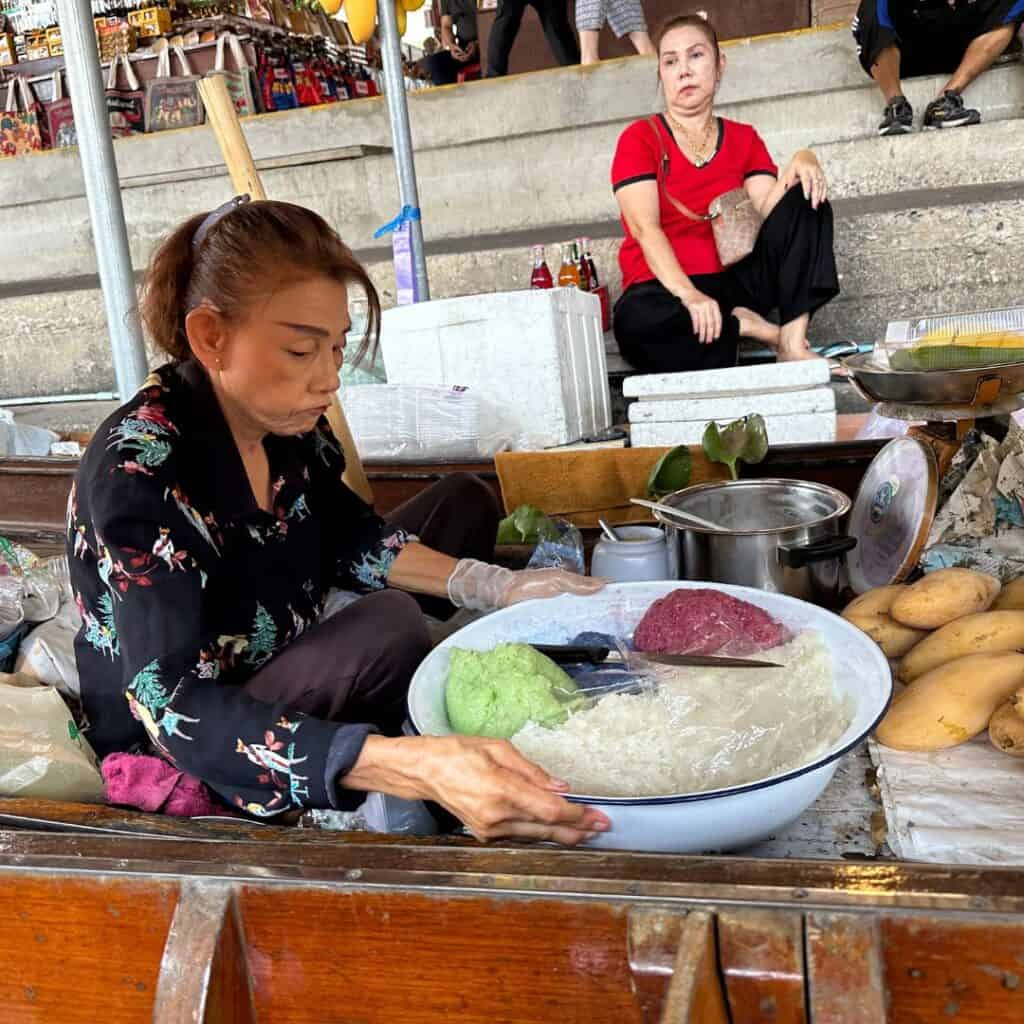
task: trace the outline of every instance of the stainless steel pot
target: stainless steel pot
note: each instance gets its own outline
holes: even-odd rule
[[[671,565],[678,568],[678,578],[748,586],[789,595],[833,608],[838,603],[842,557],[858,543],[841,532],[841,522],[852,506],[849,498],[840,491],[821,484],[785,479],[763,479],[705,483],[687,488],[663,499],[664,503],[717,524],[715,531],[684,527],[661,514],[654,513],[667,530]]]

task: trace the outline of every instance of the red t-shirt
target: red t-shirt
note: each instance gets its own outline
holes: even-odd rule
[[[698,169],[680,150],[663,116],[655,118],[670,162],[662,183],[673,197],[699,216],[707,213],[710,203],[721,194],[743,186],[746,179],[759,173],[777,177],[778,171],[762,139],[752,126],[719,117],[718,147],[710,161]],[[666,200],[663,190],[659,190],[661,226],[687,276],[718,273],[724,269],[719,259],[710,222],[696,222],[686,217]],[[649,118],[632,124],[620,136],[611,170],[613,191],[639,181],[657,181],[661,151]],[[640,247],[623,219],[625,238],[619,256],[623,288],[654,278]]]

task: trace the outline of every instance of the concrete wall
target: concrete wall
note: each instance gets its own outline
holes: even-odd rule
[[[1018,64],[996,69],[977,83],[968,97],[985,111],[986,123],[978,128],[884,140],[875,137],[880,101],[856,62],[847,30],[841,28],[746,41],[728,47],[730,67],[721,94],[721,113],[757,125],[780,162],[804,144],[816,146],[832,179],[843,296],[815,320],[818,340],[872,340],[897,315],[1024,301],[1013,274],[1024,246],[1024,119],[1024,70]],[[435,297],[526,286],[529,244],[588,234],[595,238],[598,266],[618,289],[615,255],[621,230],[607,175],[616,140],[625,124],[656,109],[653,60],[634,58],[413,94],[410,100],[432,284]],[[76,153],[62,152],[0,162],[0,194],[11,200],[0,221],[0,320],[9,329],[0,353],[0,396],[110,390],[112,382],[85,197]],[[369,264],[387,303],[394,300],[388,249],[372,239],[372,231],[395,215],[398,201],[383,101],[373,100],[249,119],[244,127],[270,195],[307,204],[326,216]],[[187,216],[220,203],[231,193],[211,131],[202,128],[120,141],[116,146],[134,263],[141,271],[161,236]],[[920,112],[941,83],[939,79],[908,82],[908,94]]]

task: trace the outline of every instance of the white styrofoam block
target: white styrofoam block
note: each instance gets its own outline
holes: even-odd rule
[[[765,421],[770,445],[833,442],[836,436],[837,418],[836,413],[818,413],[768,417]],[[702,441],[707,421],[672,423],[638,423],[631,428],[631,443],[633,447],[657,447],[679,445],[699,445]]]
[[[514,450],[535,449],[573,442],[611,427],[611,405],[599,299],[572,287],[467,296],[393,308],[383,313],[381,345],[389,383],[469,387],[496,407],[501,431]]]
[[[626,378],[623,387],[624,396],[651,399],[724,396],[798,390],[828,383],[830,378],[829,363],[824,359],[809,360],[731,367],[720,369],[670,374],[652,374]]]
[[[675,422],[721,420],[733,420],[752,413],[758,413],[765,417],[801,413],[834,412],[836,408],[835,394],[830,387],[816,387],[792,392],[780,392],[757,395],[662,401],[635,401],[628,408],[630,423]]]

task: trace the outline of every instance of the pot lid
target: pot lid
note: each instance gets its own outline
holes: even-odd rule
[[[857,493],[849,519],[848,534],[858,540],[857,547],[846,557],[850,584],[856,593],[861,594],[873,588],[900,582],[914,569],[926,544],[936,512],[938,487],[938,467],[934,454],[928,446],[914,438],[904,437],[888,443],[871,463]]]

